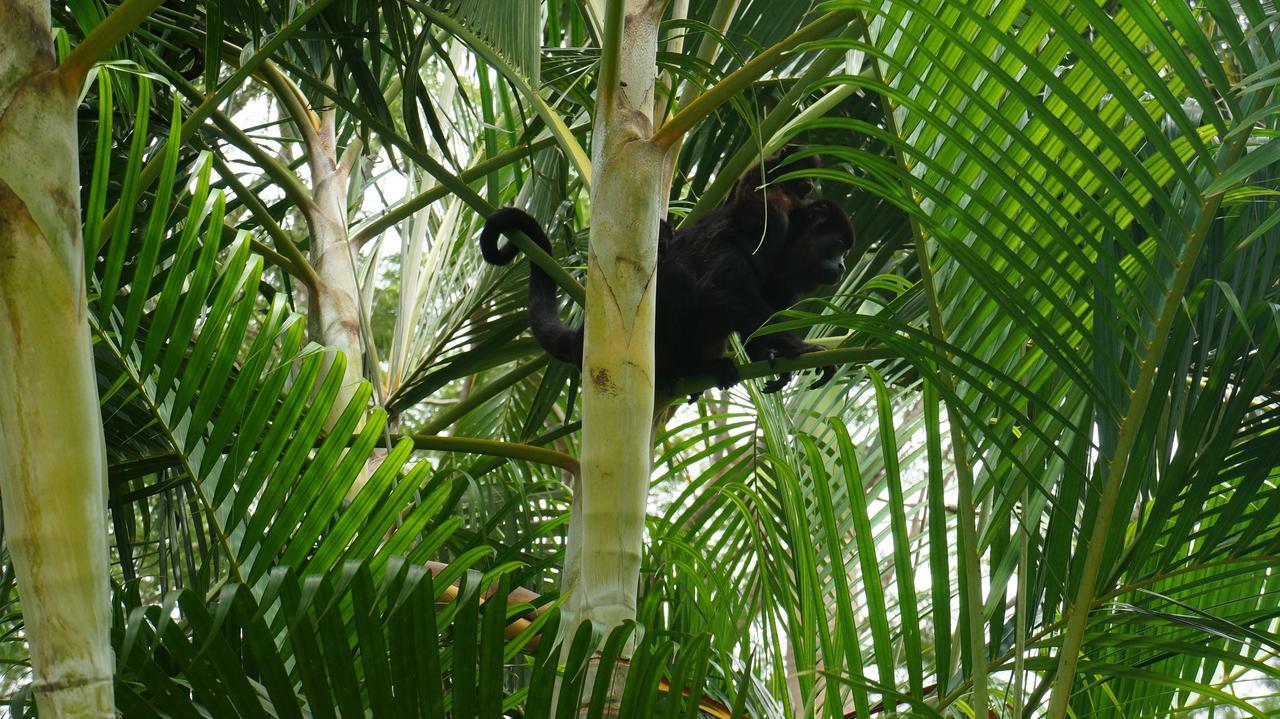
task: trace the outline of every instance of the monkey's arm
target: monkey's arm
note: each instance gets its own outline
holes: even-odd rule
[[[746,279],[744,273],[739,272],[732,275],[733,282],[723,274],[714,282],[704,286],[702,307],[721,321],[729,320],[731,330],[747,338],[768,322],[774,313],[774,308],[763,296],[758,285]],[[746,348],[749,357],[754,361],[767,361],[771,363],[778,359],[793,357],[824,349],[805,342],[794,332],[779,332],[752,338],[747,341]],[[779,391],[789,383],[791,376],[789,372],[783,372],[765,384],[764,391],[770,393]],[[820,387],[830,380],[836,370],[834,366],[822,367],[822,376],[810,387]]]

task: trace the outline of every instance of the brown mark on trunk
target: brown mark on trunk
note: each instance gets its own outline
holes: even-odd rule
[[[615,396],[618,389],[614,383],[608,370],[601,368],[593,368],[590,373],[593,384],[600,393]]]

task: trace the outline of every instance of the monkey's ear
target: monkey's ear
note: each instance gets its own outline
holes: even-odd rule
[[[766,178],[770,181],[780,175],[794,172],[818,169],[821,163],[816,155],[808,155],[797,158],[793,157],[804,149],[801,145],[789,144],[777,153],[769,158],[763,163]],[[815,182],[809,179],[791,181],[790,192],[798,197],[807,197],[815,188]]]
[[[765,164],[769,171],[775,171],[784,164],[794,155],[802,149],[801,145],[791,144],[787,144],[780,150],[766,159]]]

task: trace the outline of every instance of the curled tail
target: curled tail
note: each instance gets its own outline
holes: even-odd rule
[[[571,329],[560,320],[555,284],[549,275],[535,264],[530,262],[529,271],[528,310],[531,329],[535,340],[552,358],[581,367],[582,361],[583,333],[581,327]],[[498,236],[509,236],[512,231],[525,234],[550,255],[552,249],[549,239],[535,218],[518,208],[506,207],[495,211],[487,217],[480,235],[481,252],[486,261],[495,265],[508,265],[515,257],[519,249],[509,242],[504,248],[498,246]]]

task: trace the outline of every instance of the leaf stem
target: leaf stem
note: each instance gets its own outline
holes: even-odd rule
[[[425,434],[414,434],[406,436],[413,441],[415,449],[463,453],[524,460],[561,468],[573,474],[575,478],[580,476],[580,466],[578,460],[564,453],[528,444],[504,442],[486,439]]]
[[[65,83],[77,87],[84,79],[91,67],[104,56],[131,31],[147,18],[162,2],[162,0],[127,0],[118,6],[79,43],[64,60],[58,69]]]
[[[654,134],[652,141],[660,148],[668,148],[699,122],[711,114],[722,105],[736,97],[742,90],[769,71],[775,69],[785,55],[803,43],[820,38],[857,17],[856,10],[839,10],[825,14],[764,51],[693,100],[668,121]]]
[[[440,183],[384,212],[367,220],[352,231],[352,241],[355,246],[361,246],[382,232],[450,193],[450,189]],[[549,135],[534,141],[520,144],[510,149],[480,161],[458,174],[458,179],[469,183],[503,168],[555,143],[556,137]],[[584,129],[580,126],[573,131]]]
[[[520,365],[476,391],[472,392],[468,397],[447,411],[443,412],[421,428],[421,435],[434,435],[447,428],[504,390],[514,385],[548,363],[549,357],[543,356],[542,358]]]
[[[946,402],[957,482],[957,531],[959,538],[961,609],[968,627],[969,649],[973,679],[975,715],[984,716],[989,708],[987,657],[982,601],[980,550],[976,527],[977,517],[973,493],[974,480],[964,432],[956,410],[951,402]],[[940,299],[932,268],[926,237],[915,213],[908,213],[915,251],[928,306],[929,328],[940,347],[945,347],[948,340],[942,317]],[[889,95],[882,92],[881,99],[886,128],[892,136],[902,139]],[[939,377],[954,396],[957,384],[949,368],[938,367]],[[878,59],[870,58],[870,65],[878,87],[886,87]],[[875,47],[866,18],[857,11],[868,47]],[[911,170],[903,153],[895,150],[894,156],[899,168],[909,177]],[[909,184],[903,181],[903,190],[915,201],[915,194]]]
[[[203,126],[203,121],[212,113],[252,74],[282,46],[329,5],[334,0],[316,0],[278,32],[273,35],[212,94],[183,120],[181,127],[181,142],[187,142],[196,130]],[[139,193],[148,188],[159,175],[163,164],[163,156],[157,156],[147,163],[139,177]],[[121,208],[118,204],[104,217],[102,234],[106,237],[110,234]],[[150,2],[154,0],[126,0],[126,2]]]
[[[1145,420],[1161,358],[1168,342],[1176,315],[1183,310],[1183,295],[1197,266],[1196,259],[1207,238],[1223,195],[1201,195],[1203,202],[1198,220],[1187,241],[1187,249],[1179,260],[1173,282],[1165,294],[1164,306],[1151,334],[1149,348],[1143,359],[1128,410],[1122,422],[1114,453],[1107,465],[1106,477],[1088,542],[1078,590],[1074,601],[1069,609],[1070,617],[1059,658],[1059,663],[1047,716],[1051,719],[1061,719],[1066,716],[1076,668],[1114,516],[1130,458]],[[1226,167],[1239,156],[1250,134],[1245,133],[1227,148]]]

